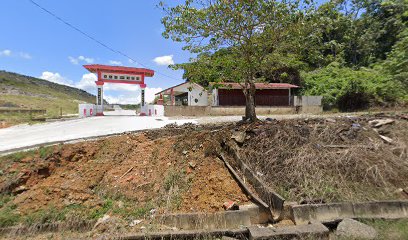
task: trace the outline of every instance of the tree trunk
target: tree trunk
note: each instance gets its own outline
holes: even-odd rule
[[[250,84],[250,88],[245,90],[244,92],[246,100],[245,119],[246,120],[253,122],[257,120],[255,109],[255,93],[256,89],[255,88],[255,84],[251,82]]]

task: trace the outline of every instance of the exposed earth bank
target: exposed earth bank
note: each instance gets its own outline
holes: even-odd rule
[[[305,202],[323,202],[395,199],[407,199],[408,167],[407,149],[408,137],[408,123],[406,115],[378,115],[376,116],[346,117],[319,119],[266,120],[251,124],[243,123],[227,123],[215,125],[169,125],[162,129],[131,133],[84,142],[53,146],[1,157],[0,162],[0,201],[0,223],[2,227],[20,224],[33,224],[60,221],[76,221],[86,219],[99,219],[105,215],[116,216],[127,226],[136,220],[143,220],[142,224],[131,231],[141,231],[140,226],[151,224],[151,215],[185,212],[210,212],[223,211],[223,203],[230,200],[242,205],[250,201],[218,158],[217,153],[227,141],[234,141],[240,146],[238,150],[243,159],[259,176],[288,201]]]

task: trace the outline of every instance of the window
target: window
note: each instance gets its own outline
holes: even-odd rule
[[[126,79],[125,78],[125,76],[120,76],[119,78],[122,80]]]
[[[107,79],[107,75],[104,75],[104,79]]]
[[[109,75],[109,79],[112,79],[112,75]]]
[[[118,76],[114,76],[114,79],[118,79]]]
[[[131,78],[128,76],[125,78],[128,80]]]
[[[135,78],[137,79],[135,80],[140,81],[140,77],[139,76]]]
[[[135,80],[135,77],[131,77],[131,80]]]

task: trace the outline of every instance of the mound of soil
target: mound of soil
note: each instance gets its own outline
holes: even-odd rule
[[[23,215],[32,213],[42,209],[52,207],[58,209],[73,205],[81,205],[89,209],[96,208],[102,208],[108,199],[131,203],[136,206],[154,208],[157,213],[174,212],[213,212],[222,210],[224,202],[232,200],[238,203],[248,203],[248,198],[241,190],[221,161],[214,156],[206,153],[206,148],[210,148],[214,142],[208,130],[193,130],[189,127],[179,129],[165,129],[158,131],[121,135],[93,141],[62,145],[46,148],[42,148],[34,152],[24,153],[2,157],[0,164],[2,171],[0,178],[0,191],[4,194],[11,194],[15,195],[12,202],[16,207],[17,211]]]
[[[274,190],[290,201],[305,202],[322,202],[394,199],[405,198],[398,189],[408,189],[408,159],[407,155],[408,133],[407,116],[383,116],[346,117],[319,119],[268,120],[249,124],[244,123],[200,126],[188,124],[181,127],[170,125],[162,129],[110,137],[92,141],[41,148],[33,152],[14,154],[0,158],[0,194],[8,196],[12,195],[6,203],[0,195],[0,222],[2,209],[11,209],[21,215],[28,215],[48,208],[65,209],[80,206],[91,212],[92,218],[99,218],[105,214],[125,216],[130,220],[157,213],[196,212],[209,212],[222,211],[224,202],[233,201],[239,204],[250,202],[223,164],[216,156],[227,141],[235,141],[239,146],[239,154],[251,169]]]

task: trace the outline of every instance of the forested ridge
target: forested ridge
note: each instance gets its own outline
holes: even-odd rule
[[[279,25],[275,25],[273,34],[259,31],[266,36],[257,37],[264,46],[266,41],[271,41],[267,48],[263,49],[265,55],[257,61],[255,77],[257,82],[284,82],[296,84],[302,87],[298,94],[309,95],[322,95],[325,109],[337,108],[345,111],[363,109],[372,106],[401,106],[406,105],[408,98],[408,0],[362,0],[344,1],[334,0],[302,10],[301,5],[297,5],[299,12],[285,18],[286,22],[289,18],[290,23],[285,22],[280,30]],[[209,82],[231,82],[244,77],[240,69],[243,65],[237,46],[231,45],[224,47],[220,44],[217,48],[200,50],[195,58],[186,63],[173,65],[172,68],[185,70],[184,77],[187,81],[197,82],[206,87]]]

